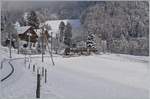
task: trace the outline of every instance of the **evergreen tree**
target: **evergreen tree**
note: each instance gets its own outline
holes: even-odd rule
[[[59,26],[60,34],[59,40],[60,40],[61,43],[63,40],[64,33],[65,25],[65,24],[62,20]]]
[[[65,27],[64,36],[64,44],[70,47],[71,45],[72,31],[72,27],[70,23],[69,24],[69,21]]]
[[[87,46],[87,48],[96,48],[95,35],[93,33],[89,33],[86,44]]]
[[[6,41],[10,39],[10,35],[11,36],[11,40],[16,41],[17,39],[17,32],[11,20],[10,19],[8,11],[5,15],[1,16],[2,20],[1,25],[1,35],[2,39],[1,37],[2,45],[7,45],[6,42]]]
[[[28,20],[25,20],[22,16],[18,21],[20,24],[20,26],[26,26],[27,24],[26,25],[27,21]]]
[[[32,11],[28,13],[27,18],[27,25],[31,26],[35,29],[38,29],[39,27],[39,23],[40,25],[39,20],[35,11]]]

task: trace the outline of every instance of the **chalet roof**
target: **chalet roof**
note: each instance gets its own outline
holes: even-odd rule
[[[23,26],[21,27],[17,27],[16,29],[18,34],[22,34],[28,30],[28,29],[32,27],[30,26]]]

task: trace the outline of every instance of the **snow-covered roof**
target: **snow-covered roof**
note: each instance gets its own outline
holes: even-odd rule
[[[22,34],[28,30],[31,26],[23,26],[21,27],[17,27],[16,29],[18,34]]]

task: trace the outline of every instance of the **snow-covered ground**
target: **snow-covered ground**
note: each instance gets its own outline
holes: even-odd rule
[[[44,77],[42,77],[41,84],[41,99],[148,99],[148,68],[149,70],[148,61],[148,57],[140,56],[125,55],[117,54],[107,54],[97,55],[85,56],[65,58],[58,55],[54,55],[55,66],[53,66],[49,57],[45,55],[44,63],[42,63],[39,55],[33,56],[31,66],[28,70],[28,62],[25,66],[24,62],[23,55],[12,54],[16,59],[11,60],[11,62],[15,68],[15,72],[6,80],[0,83],[1,85],[1,93],[0,99],[35,99],[36,85],[36,72],[31,71],[34,63],[37,69],[43,67],[47,69],[48,73],[48,80],[46,84],[44,82]],[[8,75],[5,73],[9,72],[10,67],[7,61],[3,63],[6,68],[0,69],[2,75]],[[1,60],[8,57],[5,50],[1,50],[0,53],[1,56],[0,59]]]

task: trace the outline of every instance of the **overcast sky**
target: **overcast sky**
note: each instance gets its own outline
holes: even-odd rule
[[[38,1],[33,1],[29,0],[31,1],[2,1],[2,8],[6,8],[10,10],[18,10],[30,8],[34,9],[34,8],[49,7],[53,6],[54,7],[58,6],[58,4],[59,4],[62,3],[60,4],[67,3],[69,6],[69,3],[72,3],[74,1],[61,1],[63,0],[59,1],[50,1],[52,0],[46,1],[42,1],[44,0]]]

